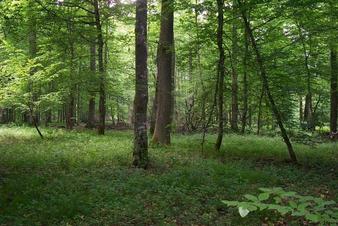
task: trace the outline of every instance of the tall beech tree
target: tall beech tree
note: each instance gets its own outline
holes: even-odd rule
[[[225,56],[223,44],[224,20],[224,0],[217,0],[218,21],[217,34],[217,44],[219,53],[219,57],[217,69],[218,79],[218,133],[217,140],[215,146],[216,151],[217,150],[221,150],[220,149],[222,142],[224,131],[224,112],[223,108],[224,102],[224,89],[225,67],[224,63],[225,59]]]
[[[89,93],[90,95],[88,105],[88,116],[87,127],[90,128],[94,128],[95,126],[95,104],[96,106],[95,99],[95,91],[90,91]],[[96,43],[94,39],[91,44],[90,42],[90,72],[91,72],[94,77],[96,73]]]
[[[330,67],[331,71],[329,72],[331,73],[330,84],[330,130],[333,134],[337,132],[338,108],[338,73],[337,50],[337,39],[336,41],[337,30],[335,29],[329,37],[330,59]],[[330,0],[328,2],[330,18],[330,24],[333,28],[337,28],[338,24],[337,19],[338,5],[336,1]]]
[[[157,108],[155,128],[152,140],[153,143],[157,143],[165,145],[169,145],[171,141],[170,136],[172,124],[173,102],[173,94],[174,60],[174,0],[162,0],[161,9],[161,15],[160,34],[158,50],[158,67]]]
[[[89,66],[90,72],[92,77],[96,78],[96,70],[97,64],[96,62],[97,58],[96,49],[97,44],[95,35],[90,35],[89,42],[88,47],[89,45],[89,53],[90,57],[89,62]],[[87,124],[87,128],[91,128],[91,129],[95,127],[95,119],[96,99],[96,94],[95,90],[91,87],[90,88],[94,90],[89,90],[88,112]],[[88,13],[88,17],[92,18],[93,23],[94,21],[94,17],[92,13]],[[96,29],[95,28],[94,24],[90,26],[94,31]]]
[[[101,14],[99,6],[98,0],[93,0],[94,10],[95,19],[95,23],[97,35],[97,47],[98,65],[98,69],[100,77],[99,88],[99,119],[98,134],[100,135],[104,135],[105,133],[105,128],[106,106],[106,98],[105,81],[105,77],[104,56],[104,52],[103,50],[104,46],[104,42],[102,26]]]
[[[238,28],[237,21],[238,15],[237,11],[236,0],[234,0],[233,2],[232,15],[233,13],[232,28],[232,55],[231,59],[232,65],[232,75],[231,94],[232,98],[231,107],[231,129],[236,132],[238,131],[238,117],[239,113],[238,100],[238,47]]]
[[[248,72],[248,68],[249,48],[249,43],[248,36],[246,31],[244,31],[244,47],[243,66],[243,107],[242,122],[241,133],[244,134],[245,132],[246,127],[247,123],[248,107],[249,97]]]
[[[337,81],[338,73],[337,54],[337,50],[333,44],[331,44],[330,50],[330,54],[331,74],[331,99],[330,104],[331,102],[330,113],[330,131],[333,132],[337,132],[337,123],[338,113],[337,115],[338,107],[338,91],[337,87],[338,83]]]
[[[134,111],[134,146],[133,159],[134,157],[133,165],[140,168],[147,168],[148,164],[148,148],[147,125],[147,116],[148,94],[148,80],[147,57],[147,0],[137,0],[136,5],[136,14],[135,37],[135,43],[136,65],[136,83],[135,88]]]

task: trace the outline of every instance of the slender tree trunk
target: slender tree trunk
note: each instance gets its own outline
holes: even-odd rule
[[[302,29],[300,25],[296,25],[298,26],[299,33],[301,40],[303,50],[304,60],[304,64],[306,72],[307,78],[307,92],[305,100],[304,119],[306,120],[307,124],[307,129],[311,131],[315,129],[314,124],[313,113],[312,98],[311,79],[311,73],[309,63],[309,57],[310,53],[307,51],[306,47],[305,38]]]
[[[237,64],[238,56],[238,40],[237,23],[237,19],[236,6],[237,8],[236,0],[233,0],[233,12],[232,33],[232,88],[231,86],[232,92],[232,96],[231,113],[232,117],[231,118],[231,129],[236,132],[238,132],[238,80]]]
[[[245,50],[243,62],[243,109],[242,124],[242,128],[241,133],[244,134],[245,132],[247,121],[248,103],[248,71],[247,71],[249,52],[249,48],[248,37],[247,32],[244,32],[244,40]]]
[[[223,35],[224,17],[223,13],[224,9],[224,0],[217,0],[218,16],[217,42],[219,52],[218,73],[219,78],[218,95],[218,118],[219,122],[218,129],[218,135],[215,147],[216,150],[220,150],[220,149],[222,142],[224,130],[224,114],[223,110],[224,94],[224,84],[225,70],[224,65],[225,57],[223,45]]]
[[[289,155],[291,160],[296,163],[297,162],[297,158],[285,128],[284,127],[282,120],[282,118],[273,98],[272,94],[271,94],[267,76],[266,71],[264,66],[264,62],[255,39],[252,29],[245,13],[243,6],[240,5],[240,6],[242,10],[242,17],[244,22],[245,28],[250,38],[253,49],[255,52],[257,63],[259,67],[261,73],[260,73],[264,88],[266,94],[270,103],[270,106],[272,111],[281,131],[282,136],[286,145],[288,149]],[[237,1],[240,3],[240,0]]]
[[[134,111],[134,137],[133,166],[140,168],[147,168],[148,164],[148,148],[147,125],[147,115],[148,93],[148,81],[147,58],[147,0],[137,0],[136,5],[136,14],[135,37],[136,45],[135,49],[136,57],[136,84],[135,88]]]
[[[44,139],[44,137],[41,132],[38,126],[38,124],[35,117],[33,115],[33,109],[31,108],[29,108],[30,114],[31,114],[32,122],[39,135],[41,139]]]
[[[331,73],[331,100],[330,119],[330,130],[333,134],[337,132],[337,121],[338,113],[337,115],[338,105],[338,99],[337,80],[338,74],[337,55],[337,51],[334,47],[332,44],[330,51],[330,55]]]
[[[81,90],[80,84],[77,84],[77,94],[76,109],[76,123],[78,126],[81,122],[81,94],[80,90]]]
[[[260,135],[261,124],[262,110],[262,104],[264,96],[264,88],[262,85],[261,93],[259,101],[258,113],[257,122],[257,135]]]
[[[94,128],[95,126],[95,92],[90,92],[90,97],[88,107],[88,118],[87,127],[90,128]],[[96,45],[94,41],[90,46],[90,70],[95,78],[96,70]]]
[[[102,31],[102,27],[99,7],[98,0],[94,0],[95,23],[96,25],[97,34],[98,52],[98,67],[100,75],[99,96],[99,119],[98,134],[100,135],[104,135],[105,131],[105,127],[106,105],[105,82],[105,78],[104,57],[104,52],[103,54],[104,43]]]
[[[75,103],[74,98],[74,96],[72,90],[71,93],[69,97],[67,109],[66,118],[66,128],[70,130],[72,130],[74,126],[74,101]]]
[[[161,17],[161,24],[159,45],[158,58],[158,97],[157,114],[155,128],[152,140],[153,140],[153,143],[157,143],[165,145],[170,145],[170,136],[172,124],[173,102],[173,92],[174,60],[173,56],[174,54],[174,32],[173,28],[174,22],[174,0],[162,0]]]
[[[201,118],[202,124],[205,124],[207,119],[206,110],[206,101],[208,93],[206,90],[205,85],[203,79],[203,73],[202,69],[200,49],[201,49],[200,44],[200,27],[198,21],[199,12],[196,8],[195,13],[195,18],[196,38],[196,46],[197,66],[198,73],[199,77],[199,81],[197,82],[200,82],[202,90],[202,93],[201,98],[202,96],[201,103]],[[197,95],[197,88],[199,83],[194,83],[194,84],[196,87],[195,95]],[[195,0],[195,4],[198,5],[199,1],[198,3],[199,0]]]
[[[34,9],[36,7],[33,1],[29,1],[28,4],[29,10],[31,13],[28,20],[28,30],[29,34],[28,35],[29,52],[29,56],[32,60],[36,57],[37,53],[37,24],[35,16]],[[38,124],[39,124],[39,120],[37,110],[38,109],[34,108],[34,103],[37,99],[37,97],[34,89],[34,85],[32,80],[30,80],[29,85],[29,90],[31,93],[31,98],[30,102],[29,107],[31,111],[26,113],[30,116],[30,118],[29,123],[34,125],[34,122]],[[37,69],[33,68],[32,68],[29,75],[33,76]]]
[[[75,59],[74,50],[74,44],[72,40],[71,41],[69,50],[70,52],[70,77],[72,81],[70,82],[72,83],[68,99],[68,102],[66,114],[66,128],[70,130],[72,130],[74,126],[74,118],[75,100],[74,87],[75,87],[73,83],[75,70],[74,69],[74,57]]]
[[[300,125],[301,125],[304,119],[303,116],[303,98],[301,95],[299,98],[299,115]]]

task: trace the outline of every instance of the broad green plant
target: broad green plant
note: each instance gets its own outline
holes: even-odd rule
[[[310,223],[314,223],[322,225],[336,225],[338,222],[338,209],[335,201],[327,201],[318,197],[300,195],[292,191],[286,191],[279,187],[275,188],[260,188],[261,193],[256,196],[249,194],[243,195],[248,201],[230,201],[224,200],[223,203],[229,206],[237,207],[241,217],[246,217],[251,212],[268,210],[276,212],[284,217],[287,217],[295,220],[297,219],[301,219]]]

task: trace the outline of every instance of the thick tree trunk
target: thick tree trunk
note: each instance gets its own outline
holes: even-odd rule
[[[233,12],[232,33],[232,85],[231,90],[232,88],[232,93],[231,116],[232,114],[231,121],[231,128],[234,132],[238,132],[238,111],[239,113],[238,106],[238,74],[237,69],[238,69],[237,65],[238,55],[238,40],[237,23],[237,19],[236,6],[237,8],[236,0],[233,0]]]
[[[98,52],[98,67],[100,75],[99,96],[99,119],[98,134],[100,135],[104,135],[105,131],[105,126],[106,106],[105,81],[105,77],[104,58],[103,54],[104,55],[103,51],[104,43],[102,31],[102,27],[100,15],[100,11],[99,7],[98,0],[94,0],[95,23],[96,25],[97,34]]]
[[[90,128],[94,128],[95,126],[95,92],[90,92],[90,96],[88,106],[88,116],[87,127]],[[94,77],[96,73],[96,45],[94,41],[90,46],[90,70],[93,74]]]
[[[134,111],[134,140],[133,163],[134,166],[140,168],[147,168],[148,164],[148,148],[147,125],[147,115],[148,93],[148,81],[147,58],[147,0],[137,0],[136,5],[136,13],[135,38],[136,44],[135,48],[136,58],[136,83],[135,88]]]
[[[174,21],[174,0],[162,0],[161,17],[161,25],[159,45],[158,56],[158,100],[155,129],[152,140],[153,140],[153,143],[157,143],[165,145],[170,145],[170,138],[173,108],[173,92],[174,60],[173,56],[174,52],[174,33],[173,29]]]
[[[218,21],[217,38],[217,42],[219,53],[219,55],[218,70],[217,70],[219,78],[218,91],[218,118],[219,122],[218,127],[218,135],[215,147],[216,150],[220,150],[220,149],[222,142],[224,130],[224,114],[223,110],[224,100],[224,84],[225,70],[224,65],[225,57],[223,45],[223,35],[224,17],[223,13],[224,9],[224,0],[217,0],[218,14]]]
[[[337,50],[336,50],[333,45],[330,50],[330,54],[331,74],[331,100],[330,119],[330,131],[333,133],[337,132],[337,121],[338,113],[337,115],[338,105],[338,95],[337,84],[338,70],[337,59]]]
[[[260,73],[264,88],[266,94],[270,103],[270,106],[279,127],[281,131],[281,133],[285,143],[287,146],[289,154],[291,160],[296,163],[297,162],[297,158],[285,128],[284,127],[282,120],[282,118],[273,98],[272,94],[271,94],[267,76],[266,71],[264,66],[264,62],[255,39],[252,29],[248,20],[245,13],[243,6],[241,7],[242,11],[242,17],[244,22],[245,28],[250,38],[253,49],[255,52],[257,63],[259,67],[261,73]],[[237,1],[240,3],[240,0]]]

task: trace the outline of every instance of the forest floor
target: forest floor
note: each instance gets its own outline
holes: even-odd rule
[[[261,220],[273,222],[279,220],[272,214],[250,213],[248,217],[242,219],[235,208],[227,208],[220,200],[242,200],[245,193],[256,194],[260,187],[279,187],[305,195],[311,195],[337,201],[337,179],[338,143],[325,143],[312,146],[296,144],[295,149],[299,157],[301,164],[297,166],[288,164],[286,148],[279,138],[272,138],[252,136],[225,135],[221,153],[211,152],[215,136],[210,135],[203,154],[200,150],[201,135],[174,135],[171,147],[150,147],[151,168],[147,171],[131,168],[133,134],[129,132],[108,132],[106,136],[97,136],[94,131],[68,132],[58,129],[44,129],[45,139],[41,140],[32,128],[10,128],[0,127],[0,225],[261,225]]]

